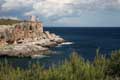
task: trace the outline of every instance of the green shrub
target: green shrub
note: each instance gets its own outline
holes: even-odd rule
[[[114,77],[120,77],[120,50],[118,51],[113,51],[111,55],[111,58],[109,59],[109,63],[107,67],[106,73],[111,76]]]
[[[100,54],[98,49],[96,55],[96,56],[93,62],[89,62],[88,60],[84,60],[81,56],[77,55],[78,54],[74,52],[70,57],[70,60],[65,60],[60,66],[56,67],[55,66],[51,67],[48,69],[44,69],[43,67],[38,64],[34,64],[30,65],[28,69],[24,69],[17,67],[19,68],[15,68],[8,64],[6,60],[3,64],[3,62],[0,62],[0,80],[120,80],[120,51],[117,51],[113,52],[110,58],[106,58],[105,56],[101,55]]]

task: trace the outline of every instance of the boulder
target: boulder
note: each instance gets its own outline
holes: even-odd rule
[[[58,37],[56,37],[54,40],[55,42],[59,44],[65,41],[63,40],[65,39]]]
[[[45,31],[45,33],[48,39],[53,40],[53,38],[49,32],[50,31]]]

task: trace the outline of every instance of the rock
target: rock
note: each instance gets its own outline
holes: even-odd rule
[[[55,42],[59,44],[65,41],[63,40],[65,39],[58,37],[56,37],[54,40]]]
[[[23,44],[25,45],[21,44],[23,45],[19,44],[21,45],[14,45],[14,47],[10,49],[5,49],[0,51],[0,56],[6,55],[9,56],[31,56],[35,54],[43,54],[41,52],[47,51],[49,49],[47,48],[36,45],[30,44]]]
[[[42,33],[41,37],[43,38],[41,39],[47,39],[47,37],[45,33]]]
[[[53,40],[56,36],[53,32],[51,35],[53,38]]]
[[[53,37],[52,37],[50,33],[48,32],[50,31],[45,31],[45,33],[48,39],[53,40],[55,38]]]
[[[58,44],[55,42],[53,42],[48,39],[42,39],[44,40],[40,40],[32,43],[34,45],[39,45],[43,47],[49,47],[47,48],[55,46]]]
[[[0,50],[0,57],[1,55],[14,56],[31,56],[37,54],[44,54],[42,53],[48,51],[50,47],[52,47],[57,46],[57,45],[62,43],[63,41],[64,43],[64,39],[57,35],[53,33],[48,32],[50,31],[44,31],[43,33],[43,26],[41,22],[35,21],[35,17],[32,17],[31,21],[28,21],[19,23],[12,25],[0,25],[0,48],[2,45],[2,48]]]
[[[20,56],[18,57],[23,56],[26,57],[24,56],[28,57],[36,54],[44,54],[42,53],[46,54],[44,52],[48,51],[49,49],[47,48],[52,47],[53,47],[57,45],[59,44],[57,43],[60,43],[64,40],[61,38],[55,38],[54,41],[52,41],[48,39],[44,39],[37,41],[30,42],[26,42],[22,44],[17,44],[12,46],[15,46],[7,49],[6,48],[2,50],[0,50],[0,56],[6,55],[9,56]]]

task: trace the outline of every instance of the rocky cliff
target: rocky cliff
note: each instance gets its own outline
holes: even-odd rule
[[[55,46],[65,41],[64,40],[64,39],[57,35],[53,33],[51,33],[48,31],[43,31],[43,24],[40,22],[35,21],[34,16],[31,21],[28,21],[15,24],[11,25],[0,25],[0,56],[6,55],[7,56],[31,56],[35,54],[44,54],[42,53],[46,51],[50,48],[49,47]]]

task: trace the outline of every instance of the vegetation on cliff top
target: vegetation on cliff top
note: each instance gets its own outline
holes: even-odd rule
[[[0,19],[0,25],[10,25],[21,22],[22,21],[17,20],[7,19]]]
[[[112,52],[111,57],[109,58],[104,57],[106,56],[100,55],[99,56],[99,51],[97,51],[97,54],[93,62],[92,63],[87,60],[85,60],[81,57],[74,53],[70,56],[70,60],[66,60],[58,67],[52,67],[48,69],[45,69],[38,64],[36,64],[30,65],[28,69],[25,69],[25,70],[18,67],[19,68],[14,68],[8,64],[6,63],[8,62],[2,63],[1,61],[0,66],[0,80],[32,80],[120,80],[120,51],[118,51]]]

